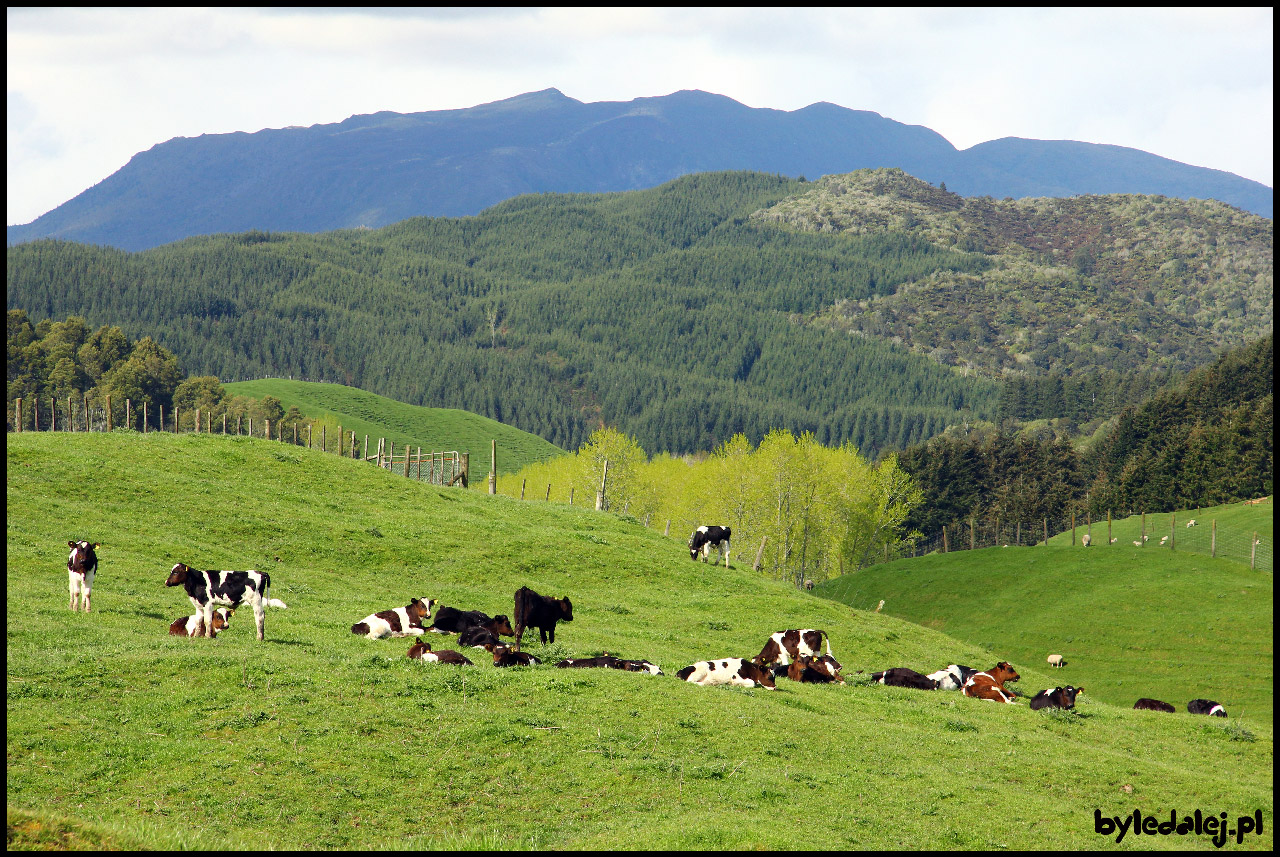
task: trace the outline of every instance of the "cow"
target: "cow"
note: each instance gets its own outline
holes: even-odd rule
[[[515,626],[513,634],[516,638],[514,648],[519,651],[525,629],[531,627],[538,627],[541,643],[554,643],[555,627],[558,621],[569,622],[573,620],[571,602],[567,596],[559,599],[540,595],[526,586],[518,590],[514,596],[514,604]]]
[[[1226,718],[1227,715],[1223,706],[1214,701],[1203,699],[1193,699],[1187,703],[1187,709],[1189,713]]]
[[[492,618],[480,611],[464,611],[448,606],[440,606],[436,611],[432,627],[427,630],[437,633],[461,633],[470,628],[485,628],[495,635],[514,636],[514,631],[507,616],[500,614]]]
[[[1047,662],[1051,667],[1060,668],[1065,665],[1065,661],[1060,654],[1050,654],[1047,658]]]
[[[938,682],[938,690],[960,690],[970,677],[979,670],[963,665],[952,664],[944,669],[927,675],[926,677]]]
[[[203,618],[201,614],[197,614],[187,617],[182,617],[173,621],[169,629],[169,634],[179,636],[206,636],[203,632]],[[214,633],[208,636],[215,636],[216,632],[224,630],[229,623],[232,613],[227,607],[219,607],[213,613],[213,629]]]
[[[697,662],[678,671],[676,675],[680,679],[703,686],[728,685],[751,688],[758,685],[770,690],[776,689],[776,684],[770,671],[752,661],[742,658],[726,658],[718,660]]]
[[[643,659],[619,659],[620,667],[627,671],[642,672],[646,672],[652,675],[664,675],[659,666]]]
[[[594,668],[623,669],[621,661],[605,652],[602,656],[587,658],[566,658],[555,664],[559,668]]]
[[[1065,687],[1057,687],[1039,692],[1030,700],[1030,709],[1039,710],[1048,708],[1065,709],[1073,709],[1077,696],[1083,693],[1083,688],[1077,688],[1069,685]]]
[[[77,612],[81,602],[83,605],[83,612],[90,612],[90,599],[92,587],[98,564],[98,559],[94,550],[101,544],[85,541],[67,541],[71,550],[68,561],[69,587],[70,600],[69,609],[73,612]]]
[[[470,647],[480,649],[487,649],[493,644],[501,642],[499,636],[486,627],[478,626],[466,627],[459,633],[457,642],[460,647]]]
[[[1002,686],[1007,682],[1017,681],[1020,677],[1011,665],[1006,662],[999,662],[995,667],[987,671],[975,673],[968,679],[962,689],[964,696],[1013,704],[1017,695],[1006,689]]]
[[[499,642],[487,648],[492,652],[494,667],[527,666],[540,664],[541,660],[527,653],[521,652],[504,643]]]
[[[936,690],[940,686],[938,681],[908,668],[893,668],[873,674],[872,679],[879,683],[890,686],[928,690]]]
[[[772,634],[757,657],[752,660],[758,665],[767,667],[777,665],[785,666],[801,655],[816,656],[821,654],[821,647],[824,639],[826,643],[826,655],[832,655],[829,639],[824,630],[808,629],[782,631]]]
[[[1171,713],[1176,713],[1176,708],[1171,704],[1158,700],[1150,698],[1141,698],[1135,702],[1133,708],[1136,710],[1144,710],[1157,711]]]
[[[841,665],[831,655],[825,655],[820,658],[802,655],[785,667],[780,666],[775,667],[773,671],[775,678],[784,675],[792,681],[804,683],[827,683],[834,682],[844,685],[845,681],[840,674]]]
[[[429,643],[424,642],[419,636],[407,652],[407,657],[411,659],[417,659],[428,662],[444,663],[460,665],[472,665],[471,661],[459,652],[449,650],[433,651]]]
[[[422,599],[414,598],[406,607],[384,610],[370,615],[351,627],[351,632],[374,640],[386,637],[395,637],[416,636],[426,632],[422,620],[430,617],[431,606],[436,602],[432,599]]]
[[[191,602],[202,619],[201,635],[212,637],[214,632],[212,615],[215,604],[228,606],[234,609],[242,604],[249,604],[254,614],[257,640],[265,640],[265,607],[270,606],[287,610],[287,605],[269,596],[270,578],[268,573],[254,570],[234,571],[196,570],[180,562],[174,565],[165,583],[166,586],[183,586]]]
[[[708,561],[711,552],[714,548],[724,559],[726,568],[729,568],[729,559],[731,528],[723,526],[711,525],[703,525],[694,530],[690,537],[688,544],[691,559],[696,561],[699,552],[702,553],[704,562]]]

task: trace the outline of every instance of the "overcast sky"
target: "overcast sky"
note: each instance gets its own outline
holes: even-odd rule
[[[136,153],[173,137],[338,122],[352,115],[387,110],[405,113],[466,107],[553,87],[580,101],[623,101],[693,88],[725,95],[749,106],[794,110],[821,100],[929,127],[962,149],[1000,137],[1077,140],[1128,146],[1192,164],[1231,172],[1273,185],[1273,9],[645,9],[179,9],[7,9],[8,53],[8,224],[27,223],[115,172]]]

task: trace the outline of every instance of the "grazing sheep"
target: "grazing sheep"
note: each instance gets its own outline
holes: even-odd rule
[[[1091,545],[1091,537],[1088,533],[1082,536],[1082,545],[1086,547]]]
[[[1110,539],[1110,544],[1114,544],[1118,541],[1118,537],[1114,537]]]
[[[1160,540],[1160,545],[1163,546],[1168,541],[1169,537],[1170,536],[1163,536]]]
[[[1187,522],[1185,526],[1189,528],[1193,527],[1197,525],[1197,521],[1194,519],[1192,519]]]
[[[1143,543],[1140,541],[1135,540],[1134,543],[1133,541],[1134,546],[1141,547]]]
[[[1063,658],[1060,654],[1052,654],[1048,656],[1047,661],[1050,666],[1059,668],[1065,665],[1065,662]]]

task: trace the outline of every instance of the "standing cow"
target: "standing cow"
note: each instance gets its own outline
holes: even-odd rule
[[[540,595],[528,587],[522,587],[514,594],[515,635],[515,649],[519,651],[525,628],[538,627],[541,641],[544,645],[549,642],[554,643],[555,627],[558,621],[573,621],[571,602],[567,596],[559,599]]]
[[[98,564],[98,559],[94,550],[101,544],[85,541],[69,541],[68,545],[71,549],[68,564],[70,600],[69,607],[75,613],[79,607],[78,602],[82,602],[84,612],[90,612],[90,599],[93,581]]]
[[[173,565],[165,586],[183,586],[201,621],[198,630],[208,637],[214,636],[213,610],[215,604],[235,608],[242,604],[249,604],[254,614],[257,640],[265,640],[265,607],[269,605],[281,609],[288,607],[282,601],[269,597],[270,579],[268,573],[254,570],[236,571],[206,571],[194,569],[183,563]]]
[[[696,561],[700,551],[703,556],[703,562],[707,561],[713,548],[724,557],[725,568],[729,568],[729,558],[731,529],[725,526],[709,525],[703,525],[694,530],[690,537],[688,545],[690,550],[691,559]]]

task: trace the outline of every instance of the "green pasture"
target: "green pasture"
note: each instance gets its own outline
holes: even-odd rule
[[[527,464],[564,454],[563,450],[540,437],[488,418],[464,410],[414,406],[349,386],[275,378],[224,384],[229,394],[259,398],[269,395],[278,399],[286,410],[295,405],[305,417],[318,419],[330,414],[347,432],[354,431],[358,439],[368,436],[371,451],[379,438],[386,438],[401,449],[407,444],[426,452],[455,451],[471,453],[472,487],[484,484],[490,466],[491,442],[497,441],[497,466],[499,474],[514,473]]]
[[[1203,695],[1218,695],[1234,715],[1228,720],[1137,712],[1088,692],[1074,712],[1057,713],[871,684],[867,674],[886,667],[1015,662],[1026,694],[1080,674],[1049,670],[1015,644],[947,634],[903,619],[896,596],[879,615],[864,609],[885,594],[860,592],[855,607],[800,592],[748,570],[691,563],[684,542],[613,514],[415,483],[347,459],[255,438],[121,432],[9,435],[7,443],[7,799],[10,848],[495,850],[604,849],[1213,849],[1208,836],[1100,836],[1093,815],[1263,813],[1263,831],[1227,848],[1273,849],[1273,748],[1270,708],[1206,681]],[[470,650],[475,666],[458,668],[408,661],[409,640],[365,641],[348,630],[368,613],[427,596],[461,608],[508,614],[519,586],[573,599],[574,622],[560,625],[554,645],[525,644],[545,665],[499,670]],[[771,632],[800,626],[826,629],[849,686],[780,684],[777,691],[696,687],[672,676],[695,659],[755,655]],[[191,607],[163,578],[178,560],[204,568],[256,568],[272,574],[272,594],[289,606],[268,611],[265,642],[255,641],[247,611],[215,640],[169,637],[166,626]],[[1233,611],[1237,650],[1213,650],[1239,682],[1270,669],[1270,611]],[[66,542],[77,537],[102,542],[92,614],[67,611]],[[555,660],[604,652],[658,662],[666,676],[553,668]],[[1071,571],[1037,577],[1043,602],[1084,600],[1094,579]],[[1058,568],[1081,552],[1043,549],[1007,554]],[[1264,595],[1261,578],[1220,578],[1220,592]],[[1134,615],[1161,613],[1147,590],[1135,589]],[[1177,575],[1225,574],[1213,564],[1168,573],[1181,604]],[[1127,645],[1152,646],[1144,625],[1133,625]],[[1072,627],[1080,640],[1098,623],[1084,615]]]
[[[884,612],[1003,654],[1020,670],[1024,666],[1047,670],[1054,684],[1084,686],[1088,695],[1116,706],[1131,706],[1141,696],[1169,701],[1182,712],[1190,698],[1210,698],[1223,704],[1230,715],[1269,724],[1273,715],[1273,575],[1233,562],[1178,550],[1051,546],[995,548],[937,554],[874,566],[820,585],[815,591],[856,608],[873,608],[884,599]],[[1068,665],[1059,669],[1047,667],[1048,654],[1062,654]],[[913,668],[945,666],[902,664]]]

